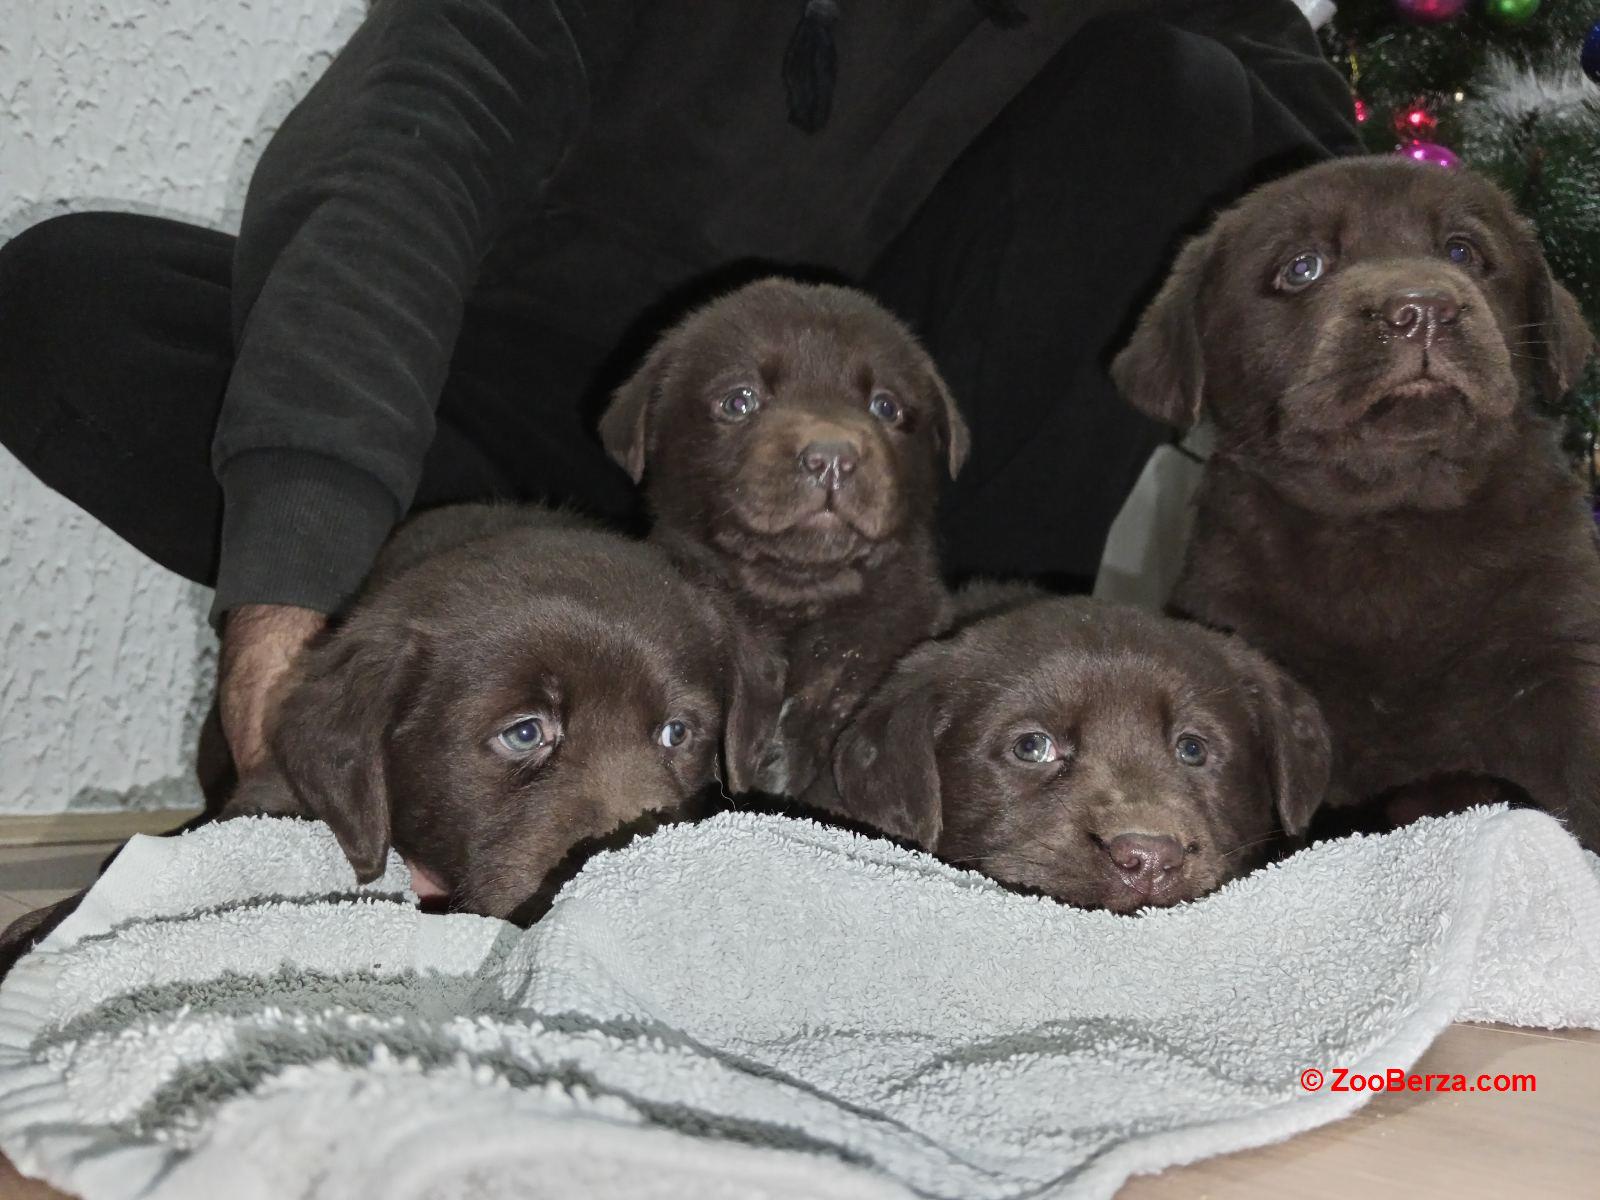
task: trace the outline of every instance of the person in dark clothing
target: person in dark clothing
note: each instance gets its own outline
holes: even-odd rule
[[[862,285],[920,332],[973,426],[973,458],[942,504],[943,553],[950,570],[1083,581],[1093,574],[1107,528],[1161,431],[1116,398],[1105,365],[1184,234],[1254,181],[1358,146],[1348,94],[1293,0],[1081,0],[1068,4],[967,1],[644,4],[613,0],[377,0],[359,31],[270,142],[252,180],[238,238],[152,217],[99,213],[53,218],[0,249],[0,439],[33,472],[164,566],[216,588],[223,728],[241,768],[261,759],[275,685],[298,650],[354,593],[389,530],[412,508],[486,497],[554,498],[621,521],[634,514],[634,490],[592,432],[600,403],[658,331],[710,291],[774,269]]]

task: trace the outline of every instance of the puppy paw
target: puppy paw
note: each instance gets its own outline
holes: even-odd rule
[[[777,796],[787,795],[789,778],[788,757],[782,739],[775,738],[764,752],[757,766],[753,782],[755,791]]]

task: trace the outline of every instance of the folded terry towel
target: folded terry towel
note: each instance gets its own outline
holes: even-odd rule
[[[130,844],[78,911],[0,987],[0,1146],[20,1166],[90,1200],[132,1197],[401,1198],[1106,1197],[1129,1175],[1283,1138],[1351,1112],[1364,1094],[1302,1091],[1301,1070],[1408,1068],[1452,1018],[1600,1027],[1600,862],[1539,813],[1481,810],[1388,835],[1322,844],[1191,905],[1131,918],[1019,896],[894,845],[779,817],[736,814],[666,830],[593,860],[532,931],[479,917],[423,915],[411,905],[402,864],[360,890],[323,826],[258,818]]]

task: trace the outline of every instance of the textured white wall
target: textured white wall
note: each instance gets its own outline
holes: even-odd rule
[[[52,213],[98,209],[151,212],[234,230],[249,172],[267,135],[360,20],[362,0],[0,0],[0,242]],[[203,622],[210,595],[150,563],[37,482],[0,448],[0,811],[33,812],[189,803],[195,733],[209,703],[215,641]]]

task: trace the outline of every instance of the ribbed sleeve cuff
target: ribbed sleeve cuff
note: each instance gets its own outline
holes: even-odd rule
[[[229,460],[218,476],[225,496],[217,589],[210,620],[217,627],[229,609],[247,603],[293,605],[327,613],[336,612],[354,595],[400,515],[393,495],[369,474],[329,457],[289,449],[245,452]]]

